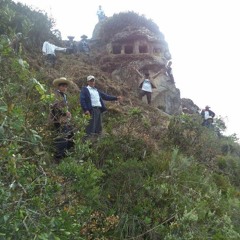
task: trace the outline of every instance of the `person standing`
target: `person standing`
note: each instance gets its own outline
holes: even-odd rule
[[[81,37],[81,41],[79,42],[78,51],[81,52],[82,52],[89,56],[90,48],[88,44],[87,39],[88,37],[86,35],[82,35]]]
[[[55,153],[54,157],[55,163],[59,163],[61,159],[65,156],[67,150],[69,150],[73,145],[73,135],[72,126],[70,122],[71,118],[71,114],[69,111],[69,109],[66,92],[68,87],[71,83],[70,81],[63,77],[54,79],[53,84],[56,89],[54,93],[54,101],[50,106],[50,119],[54,126],[55,131],[57,136],[54,140]]]
[[[201,115],[203,119],[203,121],[202,125],[208,127],[210,127],[213,122],[213,118],[215,117],[215,113],[214,112],[210,110],[210,106],[207,105],[201,112]]]
[[[56,62],[56,56],[55,51],[62,51],[66,52],[67,48],[65,48],[59,47],[55,45],[52,43],[52,39],[50,38],[49,40],[44,42],[42,48],[43,55],[45,56],[48,63],[53,67],[55,66]]]
[[[116,96],[107,95],[107,94],[100,91],[95,87],[95,78],[92,74],[87,77],[87,86],[83,87],[80,93],[80,103],[81,107],[83,110],[84,114],[90,116],[90,120],[86,128],[86,133],[88,136],[96,134],[100,134],[102,131],[102,113],[107,110],[106,108],[103,100],[108,101],[113,101],[120,100],[123,98],[120,96],[116,97]]]
[[[141,98],[146,95],[148,104],[150,105],[151,103],[151,98],[153,90],[153,88],[156,88],[156,86],[153,82],[152,79],[155,79],[161,72],[161,70],[155,74],[155,75],[150,78],[150,75],[147,71],[144,75],[141,73],[136,69],[135,69],[138,74],[144,80],[140,83],[139,88],[141,89],[139,95],[139,99],[143,99]]]
[[[13,39],[11,43],[11,45],[13,49],[16,54],[21,54],[22,52],[22,48],[23,34],[20,32],[16,34]]]
[[[172,61],[169,61],[166,67],[166,75],[168,76],[169,80],[168,81],[172,83],[175,83],[172,71],[172,66],[171,68],[172,64]]]
[[[104,20],[106,17],[104,11],[103,12],[102,7],[100,4],[99,7],[97,11],[97,14],[99,22]]]
[[[66,44],[67,47],[66,52],[70,54],[75,54],[77,51],[77,47],[74,41],[74,38],[76,37],[72,36],[67,36],[68,40],[69,39]]]

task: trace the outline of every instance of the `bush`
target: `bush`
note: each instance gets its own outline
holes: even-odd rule
[[[102,23],[101,30],[102,34],[101,39],[109,41],[115,34],[120,32],[127,27],[137,28],[144,27],[149,30],[155,35],[161,37],[159,38],[164,39],[163,35],[159,30],[159,28],[152,20],[146,19],[146,17],[142,15],[142,16],[134,12],[125,12],[123,13],[115,14]]]

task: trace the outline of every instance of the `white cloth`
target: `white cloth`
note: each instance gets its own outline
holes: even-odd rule
[[[204,119],[207,120],[208,119],[213,117],[211,115],[210,117],[209,111],[205,111],[204,114]]]
[[[59,47],[54,45],[55,44],[52,44],[47,41],[46,40],[43,44],[42,51],[44,55],[49,55],[47,54],[55,55],[55,50],[62,51],[66,51],[66,48]]]
[[[142,90],[148,92],[152,92],[152,87],[151,83],[149,79],[145,79],[143,82],[142,86]]]
[[[100,100],[100,97],[98,92],[96,88],[88,86],[87,87],[90,93],[91,102],[93,107],[102,107]]]
[[[100,16],[104,16],[105,14],[103,10],[101,9],[100,8],[97,12],[97,15]]]

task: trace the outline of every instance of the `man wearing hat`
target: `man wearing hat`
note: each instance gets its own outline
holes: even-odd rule
[[[61,159],[65,156],[66,152],[66,150],[70,149],[73,145],[73,141],[72,139],[73,135],[72,131],[72,127],[70,123],[71,117],[71,113],[69,112],[66,92],[68,87],[71,83],[72,82],[68,80],[64,77],[54,79],[53,84],[56,89],[57,90],[53,93],[55,94],[55,99],[53,103],[50,107],[50,118],[52,121],[54,125],[57,135],[54,142],[56,152],[55,153],[55,159],[56,163],[59,163]]]
[[[81,37],[81,41],[79,42],[78,49],[79,52],[82,52],[88,55],[89,55],[90,49],[89,44],[88,46],[87,38],[89,38],[85,35],[82,35]]]
[[[203,121],[202,125],[207,127],[211,126],[211,125],[213,122],[213,118],[215,117],[215,113],[214,112],[210,110],[210,106],[207,105],[201,112],[201,115],[203,119]]]
[[[102,113],[107,110],[103,101],[103,100],[108,101],[112,101],[121,100],[122,98],[121,96],[115,97],[117,96],[111,96],[104,93],[95,88],[95,77],[91,75],[90,74],[87,78],[87,86],[83,87],[80,94],[80,103],[84,113],[90,116],[91,117],[88,125],[86,129],[86,131],[87,135],[98,134],[102,133]]]

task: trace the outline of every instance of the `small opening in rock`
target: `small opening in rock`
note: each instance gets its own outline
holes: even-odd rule
[[[119,45],[115,45],[117,46],[113,46],[113,54],[121,54],[121,46]]]
[[[147,53],[148,51],[148,49],[146,45],[142,45],[140,46],[139,47],[139,53]]]
[[[133,46],[128,46],[130,45],[126,46],[125,47],[125,53],[128,54],[132,54],[133,52]]]

